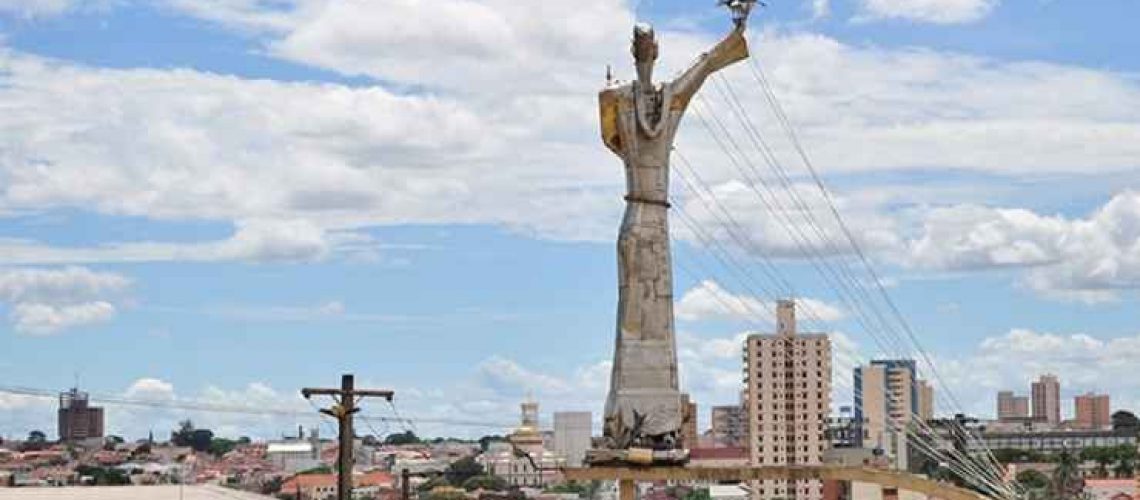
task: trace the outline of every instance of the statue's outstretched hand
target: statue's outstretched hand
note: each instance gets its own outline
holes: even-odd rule
[[[764,4],[758,0],[719,0],[718,4],[725,6],[729,9],[735,26],[738,30],[743,29],[752,8],[756,3]]]

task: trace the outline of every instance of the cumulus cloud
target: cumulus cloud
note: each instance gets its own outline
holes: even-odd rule
[[[992,396],[997,390],[1027,391],[1030,381],[1045,373],[1057,374],[1061,377],[1063,402],[1069,404],[1069,396],[1089,391],[1106,392],[1112,395],[1114,408],[1140,408],[1140,400],[1134,396],[1140,389],[1140,385],[1131,374],[1140,355],[1140,336],[1125,336],[1114,338],[1101,338],[1082,333],[1064,334],[1042,332],[1018,327],[1000,336],[988,337],[980,341],[973,351],[959,358],[940,356],[936,361],[939,371],[956,394],[984,395],[988,397],[963,399],[968,411],[989,416],[994,412]]]
[[[531,391],[548,396],[561,397],[585,393],[597,395],[602,388],[607,387],[604,381],[608,380],[611,363],[607,361],[580,367],[567,377],[548,374],[541,371],[526,367],[513,360],[498,356],[493,356],[478,364],[477,373],[482,383],[490,389],[508,394],[523,394]]]
[[[61,14],[72,7],[75,2],[72,0],[0,0],[0,14],[7,13],[28,18],[49,16]]]
[[[117,307],[109,301],[119,296],[130,286],[131,282],[127,277],[115,273],[94,271],[83,267],[72,266],[63,268],[0,268],[0,300],[10,305],[9,317],[16,332],[37,335],[50,335],[70,328],[107,322],[117,314]]]
[[[971,23],[985,18],[998,5],[1000,0],[861,0],[862,15],[871,18],[893,18],[940,24],[948,24]]]
[[[389,224],[489,223],[545,238],[609,240],[620,216],[621,166],[597,142],[595,97],[606,61],[628,74],[629,6],[614,0],[520,6],[518,2],[445,0],[427,11],[404,0],[349,2],[244,0],[239,2],[174,2],[172,7],[239,29],[255,31],[272,55],[349,74],[366,74],[386,83],[360,86],[252,80],[188,70],[100,69],[64,63],[8,50],[0,51],[0,138],[1,212],[24,213],[71,207],[108,214],[144,216],[155,220],[192,219],[231,221],[236,227],[232,239],[183,246],[156,242],[115,242],[89,249],[58,249],[23,240],[0,243],[17,262],[132,260],[313,260],[335,255],[345,242],[363,237],[363,228]],[[946,52],[855,47],[824,36],[771,31],[752,34],[756,54],[816,161],[830,171],[953,167],[998,172],[1114,171],[1133,167],[1140,153],[1140,92],[1134,78],[1112,72],[1033,62],[1007,62]],[[780,216],[757,210],[742,176],[732,170],[693,121],[680,135],[682,146],[767,250],[789,252],[793,241],[771,226]],[[662,31],[662,75],[681,67],[714,41],[707,35]],[[868,247],[897,244],[890,220],[853,217]],[[765,138],[781,136],[759,106],[750,106]],[[753,82],[735,86],[746,103],[762,102]],[[725,112],[711,87],[697,107]],[[750,77],[741,66],[727,71],[729,82]],[[772,144],[774,153],[792,159],[788,144]],[[798,185],[790,189],[810,197],[811,190]],[[690,206],[701,218],[699,199]],[[405,86],[428,91],[406,93]]]
[[[124,393],[124,397],[135,399],[155,400],[158,401],[174,399],[174,387],[171,383],[155,378],[140,378],[133,382]]]
[[[811,3],[812,16],[815,20],[826,18],[830,13],[830,0],[812,0]]]
[[[1118,290],[1140,288],[1140,193],[1124,191],[1117,194],[1086,218],[1041,215],[1028,210],[992,208],[968,205],[934,209],[925,219],[921,235],[910,244],[911,263],[916,267],[943,270],[972,270],[999,267],[1025,267],[1024,283],[1033,290],[1048,296],[1094,302],[1114,299]]]
[[[155,406],[136,406],[106,405],[107,419],[115,433],[139,434],[139,429],[155,429],[157,438],[162,439],[168,430],[177,428],[179,421],[190,418],[197,428],[210,428],[216,435],[234,438],[244,435],[271,438],[279,436],[283,430],[294,430],[299,422],[317,427],[319,418],[314,410],[312,418],[302,418],[312,410],[295,392],[281,393],[265,382],[255,381],[239,387],[227,387],[211,384],[196,392],[178,391],[173,383],[160,378],[144,377],[136,380],[121,394],[122,398],[159,404]],[[276,411],[280,414],[255,414],[230,411],[192,411],[182,408],[166,408],[163,404],[239,409],[255,409]]]
[[[180,243],[148,241],[124,242],[106,242],[96,246],[56,247],[41,244],[32,240],[0,239],[0,261],[11,264],[48,264],[114,262],[154,262],[169,261],[192,262],[242,261],[251,262],[303,262],[318,261],[333,255],[348,257],[375,258],[384,246],[366,234],[353,231],[327,231],[311,221],[304,219],[249,219],[236,221],[233,236],[215,241]]]
[[[689,321],[697,321],[711,319],[737,319],[758,320],[770,323],[774,323],[775,304],[750,295],[736,294],[726,290],[715,281],[705,280],[685,292],[675,306],[675,313],[678,319]],[[805,298],[795,298],[802,318],[813,321],[832,322],[845,318],[843,311],[837,307],[817,299]]]
[[[106,322],[113,318],[117,312],[115,306],[107,302],[98,301],[86,303],[67,305],[57,305],[38,303],[18,303],[14,305],[11,314],[15,329],[20,332],[39,335],[45,335],[55,333],[68,328]]]
[[[57,269],[37,268],[16,268],[0,269],[0,299],[12,302],[43,302],[80,301],[123,290],[129,286],[131,282],[127,277],[115,273],[94,271],[86,267],[71,266]]]

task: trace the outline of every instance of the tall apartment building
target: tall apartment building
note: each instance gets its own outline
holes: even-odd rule
[[[737,405],[729,406],[714,406],[711,410],[711,432],[715,445],[719,447],[738,447],[743,446],[746,431],[745,427],[746,417],[742,407]]]
[[[92,438],[100,438],[104,436],[104,416],[102,408],[89,406],[88,393],[80,392],[76,387],[67,392],[60,393],[58,415],[58,433],[60,441],[74,441]]]
[[[1074,398],[1075,418],[1077,425],[1084,429],[1103,429],[1111,426],[1110,405],[1110,399],[1108,394],[1099,394],[1088,393],[1084,395],[1079,395]]]
[[[1004,421],[1011,420],[1024,419],[1029,417],[1029,398],[1026,396],[1016,396],[1013,391],[999,391],[997,395],[997,418]]]
[[[683,392],[681,405],[682,413],[681,444],[683,448],[690,449],[697,448],[699,435],[698,430],[698,411],[696,402],[692,400],[689,394]]]
[[[745,393],[743,403],[747,411],[747,444],[749,464],[753,466],[816,465],[822,463],[822,456],[828,445],[826,433],[831,393],[831,342],[825,333],[797,333],[794,300],[780,300],[777,305],[777,330],[775,334],[753,334],[747,338],[745,348]],[[817,500],[823,497],[822,481],[801,481],[773,480],[756,482],[755,491],[760,499],[798,499]]]
[[[1060,412],[1060,385],[1057,377],[1050,374],[1040,375],[1038,381],[1031,383],[1032,411],[1032,417],[1037,420],[1041,420],[1055,425],[1061,421]]]
[[[556,453],[564,458],[568,466],[575,467],[581,467],[586,453],[591,446],[592,434],[592,413],[588,412],[555,412],[553,416],[554,430],[553,448]]]
[[[924,380],[918,380],[918,417],[924,421],[928,421],[934,419],[934,390],[930,383]]]
[[[907,469],[907,429],[913,417],[929,419],[933,412],[933,390],[926,382],[918,379],[915,360],[873,360],[869,365],[856,367],[854,371],[855,407],[855,419],[862,427],[856,438],[856,443],[863,448],[883,450],[893,467],[900,470]]]

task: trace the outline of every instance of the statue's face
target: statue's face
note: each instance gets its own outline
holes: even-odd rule
[[[631,47],[638,75],[638,81],[648,88],[652,85],[652,70],[658,55],[658,47],[654,32],[652,27],[646,24],[639,24],[634,29],[634,34]]]

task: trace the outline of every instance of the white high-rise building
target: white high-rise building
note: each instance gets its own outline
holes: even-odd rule
[[[592,431],[592,414],[588,412],[555,412],[553,416],[554,426],[554,434],[553,447],[554,451],[565,459],[567,466],[574,467],[582,466],[586,451],[591,447]]]
[[[748,337],[745,348],[745,395],[743,403],[746,408],[749,464],[753,466],[819,465],[828,443],[825,434],[830,407],[832,366],[830,340],[825,333],[800,333],[796,332],[795,303],[790,300],[780,300],[777,305],[777,332],[771,335],[755,334]],[[817,500],[823,497],[821,481],[801,481],[772,480],[756,482],[754,490],[760,499],[798,499]]]

